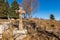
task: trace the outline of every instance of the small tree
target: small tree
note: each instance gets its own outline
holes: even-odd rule
[[[7,17],[10,18],[8,17],[9,15],[8,11],[10,10],[8,10],[10,7],[8,1],[9,0],[5,0],[5,9],[4,7],[5,11],[4,11]]]
[[[26,16],[27,14],[28,18],[31,18],[32,16],[32,12],[36,10],[38,6],[38,0],[23,0],[23,4],[22,4],[25,11],[26,11]]]
[[[0,0],[0,16],[3,16],[4,10],[4,0]]]
[[[54,20],[55,18],[53,14],[51,14],[50,17],[50,19]]]
[[[0,0],[0,16],[3,17],[7,17],[8,10],[9,6],[8,0]]]
[[[11,10],[12,13],[10,13],[11,17],[16,18],[18,18],[18,16],[15,11],[16,10],[20,9],[19,8],[19,5],[17,1],[15,0],[14,1],[11,5],[12,6],[10,10]]]

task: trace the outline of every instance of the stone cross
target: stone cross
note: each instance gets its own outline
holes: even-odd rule
[[[19,7],[19,10],[16,10],[16,13],[19,13],[19,30],[23,30],[23,26],[22,17],[23,12],[25,15],[25,12],[22,7]]]

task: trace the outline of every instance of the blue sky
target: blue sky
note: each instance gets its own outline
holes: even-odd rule
[[[50,14],[54,14],[55,18],[58,20],[60,20],[60,0],[38,0],[39,4],[39,6],[36,13],[35,13],[33,17],[43,18],[44,19],[49,19]],[[13,1],[11,0],[9,0],[10,5]],[[17,0],[18,3],[21,3],[21,0]]]

